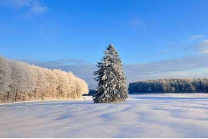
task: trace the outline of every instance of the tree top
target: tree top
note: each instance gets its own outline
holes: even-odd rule
[[[108,45],[107,50],[114,49],[115,49],[113,45],[114,44],[109,44],[109,47]]]

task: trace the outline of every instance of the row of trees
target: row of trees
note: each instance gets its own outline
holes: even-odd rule
[[[205,79],[163,79],[155,80],[141,81],[129,84],[129,93],[191,93],[195,92],[200,93],[208,93],[208,79],[204,78]]]
[[[8,60],[0,56],[0,103],[12,102],[21,101],[35,100],[54,99],[73,99],[80,98],[84,94],[88,94],[88,86],[85,81],[73,75],[73,73],[69,72],[68,73],[57,69],[51,70],[44,68],[39,67],[22,62],[12,60]]]

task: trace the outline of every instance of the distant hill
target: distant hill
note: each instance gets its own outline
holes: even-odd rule
[[[131,83],[129,85],[129,93],[208,93],[208,79],[204,78],[202,79],[196,78],[198,79],[162,79],[154,80],[142,81]]]

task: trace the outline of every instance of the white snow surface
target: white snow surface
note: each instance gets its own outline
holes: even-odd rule
[[[99,138],[107,137],[111,138],[118,137],[153,137],[157,138],[164,137],[195,137],[208,138],[208,94],[150,94],[146,95],[130,95],[127,101],[119,103],[110,103],[94,104],[91,97],[87,97],[83,100],[70,101],[64,100],[60,101],[28,102],[8,104],[0,104],[0,137],[37,137],[35,138],[44,137],[67,137],[72,138],[81,137]]]

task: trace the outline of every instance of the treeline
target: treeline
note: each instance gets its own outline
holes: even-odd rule
[[[193,92],[200,93],[208,93],[208,79],[204,78],[202,79],[164,79],[154,80],[142,81],[131,83],[129,85],[129,93],[195,93]]]
[[[73,99],[80,98],[84,94],[88,94],[88,87],[87,83],[83,80],[75,76],[70,72],[66,72],[56,69],[52,70],[44,68],[39,67],[22,62],[12,60],[8,60],[0,56],[0,103],[14,102],[21,101],[39,100],[50,99]]]

